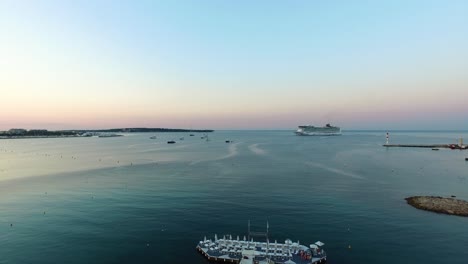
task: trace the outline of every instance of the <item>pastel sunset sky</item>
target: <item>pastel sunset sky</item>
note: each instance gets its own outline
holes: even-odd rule
[[[218,0],[168,1],[108,1],[100,0],[54,1],[0,0],[0,130],[15,127],[57,129],[129,127],[155,127],[233,129],[293,129],[302,124],[324,125],[329,122],[346,129],[468,129],[468,1],[409,1],[405,0],[371,1],[222,1]]]

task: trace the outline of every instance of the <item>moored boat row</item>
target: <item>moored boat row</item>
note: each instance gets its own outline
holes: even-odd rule
[[[209,260],[213,261],[244,264],[244,263],[255,264],[267,264],[271,263],[280,264],[304,264],[325,263],[327,257],[325,251],[321,248],[325,243],[318,241],[308,247],[300,244],[299,241],[293,243],[290,239],[286,239],[284,243],[278,243],[276,240],[273,244],[267,240],[264,242],[257,242],[252,239],[249,240],[244,236],[243,240],[239,239],[232,239],[232,236],[224,236],[219,240],[216,234],[213,240],[205,238],[199,242],[196,248],[199,252]]]

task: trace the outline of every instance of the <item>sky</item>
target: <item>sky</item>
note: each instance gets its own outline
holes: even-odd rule
[[[60,0],[54,1],[0,0],[0,130],[14,127],[56,129],[130,127],[153,127],[231,129],[295,129],[298,125],[331,123],[346,129],[408,129],[453,130],[468,129],[468,1],[409,1],[405,0],[373,1],[231,1],[209,0],[177,1]]]

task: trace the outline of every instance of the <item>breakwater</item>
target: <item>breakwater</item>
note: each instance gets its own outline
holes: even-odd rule
[[[414,196],[410,197],[404,199],[408,202],[407,203],[414,207],[419,209],[424,210],[445,214],[463,216],[468,216],[468,203],[467,201],[451,198],[446,198],[438,196]]]
[[[450,144],[385,144],[382,146],[387,147],[397,147],[416,148],[430,148],[434,149],[445,148],[451,149],[466,150],[468,149],[468,146],[466,145]]]
[[[450,148],[450,145],[446,144],[385,144],[382,146],[387,147],[403,147],[420,148]]]

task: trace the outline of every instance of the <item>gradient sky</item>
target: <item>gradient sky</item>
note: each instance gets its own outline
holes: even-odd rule
[[[56,129],[126,127],[181,127],[227,129],[295,129],[297,125],[333,123],[345,129],[468,129],[468,1],[389,1],[178,1],[62,1],[0,1],[0,130],[15,127]]]

